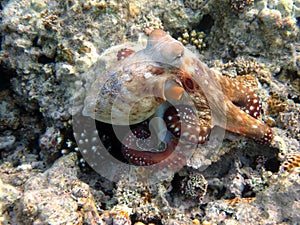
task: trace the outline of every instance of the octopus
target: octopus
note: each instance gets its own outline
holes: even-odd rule
[[[269,143],[272,139],[272,132],[270,128],[258,119],[261,111],[261,103],[259,97],[254,91],[231,78],[223,76],[220,72],[211,69],[180,43],[162,30],[154,30],[150,34],[145,48],[136,52],[132,49],[124,48],[118,51],[115,64],[98,77],[92,85],[84,101],[83,115],[114,126],[128,126],[128,129],[122,130],[122,134],[118,134],[118,129],[115,129],[117,138],[122,139],[122,152],[129,163],[140,166],[150,166],[165,161],[173,165],[181,164],[186,158],[184,152],[208,141],[210,133],[214,126],[219,126],[228,131],[252,138],[263,143]]]

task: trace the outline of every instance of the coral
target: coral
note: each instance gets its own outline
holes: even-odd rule
[[[145,17],[141,22],[142,24],[140,29],[144,31],[147,35],[148,34],[155,29],[164,29],[164,27],[162,21],[157,17],[156,17],[151,13],[147,15],[145,15]]]
[[[186,29],[181,35],[181,36],[177,38],[178,40],[179,41],[185,45],[189,44],[193,45],[198,49],[200,53],[203,53],[203,51],[206,47],[206,44],[204,39],[206,35],[205,34],[203,31],[198,32],[194,30],[193,30],[189,32]]]
[[[230,179],[230,184],[229,188],[230,196],[242,196],[242,194],[245,189],[246,183],[244,178],[241,174],[237,173],[234,177]]]
[[[118,225],[130,225],[132,224],[130,219],[129,212],[127,211],[132,211],[127,209],[129,208],[118,206],[110,211],[111,216],[112,218],[113,224]]]
[[[289,223],[293,223],[299,219],[298,211],[300,205],[296,203],[299,199],[296,193],[299,186],[299,181],[298,174],[291,174],[287,177],[281,178],[275,177],[273,182],[269,184],[270,186],[258,194],[255,199],[251,198],[243,199],[221,200],[208,203],[208,207],[206,207],[204,216],[201,220],[208,221],[211,223],[218,223],[222,222],[230,224],[231,223],[247,223],[256,224],[277,223],[281,223],[285,221],[289,221]],[[287,207],[282,207],[284,205]]]
[[[255,199],[254,197],[244,198],[235,197],[235,198],[227,200],[225,201],[229,204],[235,205],[243,202],[248,203],[250,203],[254,201]]]
[[[44,125],[41,121],[40,116],[37,112],[35,104],[28,103],[28,101],[21,100],[18,95],[17,97],[12,90],[5,89],[0,92],[0,129],[1,133],[0,142],[0,148],[2,151],[2,156],[10,157],[13,153],[15,148],[25,148],[35,143],[42,130],[44,129]],[[14,161],[20,161],[24,160],[21,155],[14,155]],[[22,107],[25,106],[25,109]]]
[[[270,94],[270,98],[268,100],[268,109],[270,114],[274,116],[277,116],[282,112],[286,111],[287,107],[287,105],[283,99],[281,98],[280,97],[278,93],[275,93],[271,92]]]
[[[263,191],[257,194],[256,199],[253,203],[254,203],[257,208],[261,206],[267,214],[264,216],[266,217],[264,223],[279,223],[285,221],[289,221],[289,223],[294,223],[300,219],[298,212],[300,208],[299,203],[298,205],[299,200],[299,196],[296,191],[299,190],[299,173],[295,173],[283,178],[275,178],[274,183],[270,185],[270,187]],[[281,207],[284,205],[286,207]]]
[[[41,149],[41,153],[40,154],[42,158],[43,158],[47,161],[53,161],[59,157],[61,152],[62,144],[64,140],[64,139],[59,130],[58,130],[53,127],[49,127],[43,135],[41,135],[39,141],[39,145]]]
[[[190,8],[194,10],[198,10],[202,8],[206,1],[204,0],[184,0],[184,4],[186,8],[187,7]]]
[[[202,202],[203,198],[203,197],[206,193],[207,187],[207,182],[202,174],[196,173],[191,173],[183,179],[181,183],[181,192],[188,198],[190,198],[196,200],[200,203]]]
[[[291,2],[287,3],[289,7],[283,8],[281,1],[263,1],[255,2],[254,6],[249,9],[249,11],[244,11],[237,16],[235,15],[231,15],[226,9],[228,1],[219,1],[219,4],[214,4],[209,14],[211,15],[214,20],[214,25],[211,30],[210,34],[206,38],[207,44],[212,52],[211,56],[220,56],[225,60],[233,58],[239,55],[254,55],[266,60],[269,62],[275,67],[289,68],[296,71],[295,66],[296,57],[294,43],[297,42],[297,35],[299,38],[299,29],[296,23],[295,14],[297,6]],[[247,1],[238,1],[242,3]]]
[[[213,68],[217,69],[221,71],[223,75],[236,79],[244,85],[250,88],[254,89],[258,89],[259,83],[264,84],[265,83],[269,85],[272,83],[271,79],[272,71],[262,63],[259,62],[253,57],[238,56],[232,61],[224,63],[217,60],[212,63]]]
[[[290,83],[290,84],[294,89],[296,95],[296,92],[299,96],[300,84],[300,69],[296,69],[298,70],[296,71],[292,69],[292,70],[288,68],[283,68],[279,75],[278,75],[277,79],[282,82],[285,83]],[[300,64],[300,61],[295,63],[296,65]]]
[[[142,183],[138,182],[131,183],[127,181],[128,177],[124,177],[118,184],[114,196],[117,200],[120,205],[125,205],[132,211],[131,214],[134,214],[137,220],[144,221],[148,221],[158,216],[159,212],[159,208],[157,204],[161,201],[157,195],[157,188],[153,187],[148,187]]]
[[[262,219],[263,215],[264,215],[262,211],[258,208],[253,206],[253,205],[246,203],[240,203],[236,209],[236,219],[239,223],[246,224],[246,223],[255,224],[264,223]]]
[[[96,1],[90,0],[83,3],[83,9],[86,10],[91,10],[95,12],[105,9],[107,6],[107,4],[105,0],[98,0]]]
[[[256,59],[252,57],[238,57],[234,60],[233,64],[236,69],[237,75],[255,75],[259,73],[263,68],[263,65],[262,65],[256,61]]]
[[[299,103],[295,103],[294,101],[290,100],[286,100],[286,110],[282,112],[279,112],[279,121],[288,132],[288,136],[295,138],[298,140],[300,140],[300,133],[299,118],[299,114],[297,111],[299,108]]]
[[[167,199],[168,193],[167,195],[168,190],[166,188],[170,186],[168,183],[156,185],[148,185],[143,182],[130,182],[131,178],[129,175],[125,176],[117,183],[117,187],[114,192],[114,198],[118,200],[119,211],[126,211],[135,221],[139,221],[148,224],[152,222],[155,224],[163,223],[164,224],[172,224],[172,221],[175,221],[179,224],[187,224],[191,223],[191,219],[185,216],[183,212],[171,206],[168,197]]]
[[[246,7],[253,4],[254,2],[254,0],[230,0],[230,4],[232,5],[230,5],[233,10],[239,12],[243,11],[245,7]]]
[[[300,154],[298,153],[291,154],[293,153],[289,154],[285,157],[285,159],[282,163],[280,171],[285,171],[289,172],[293,170],[299,169],[300,167]]]

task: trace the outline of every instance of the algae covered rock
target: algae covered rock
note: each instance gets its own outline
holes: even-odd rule
[[[30,178],[24,185],[24,193],[22,198],[20,199],[22,207],[21,216],[26,223],[35,224],[45,223],[52,224],[60,224],[65,223],[80,224],[85,220],[92,222],[93,221],[98,221],[101,225],[101,221],[94,204],[93,198],[88,185],[78,180],[77,176],[78,168],[75,164],[76,162],[76,154],[73,153],[62,158],[55,162],[51,168],[42,173]]]

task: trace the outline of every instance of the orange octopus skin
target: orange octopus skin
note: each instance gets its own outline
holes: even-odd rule
[[[125,58],[134,53],[134,51],[130,49],[124,48],[120,50],[119,49],[117,56],[118,61],[119,61]]]
[[[189,92],[192,94],[200,93],[205,89],[205,96],[208,100],[210,109],[215,111],[217,117],[221,118],[224,113],[227,120],[226,126],[222,128],[233,132],[265,142],[270,142],[272,139],[272,131],[267,125],[256,119],[260,115],[261,105],[259,99],[255,92],[244,86],[238,82],[223,76],[219,73],[210,69],[193,54],[187,50],[185,48],[181,54],[181,59],[177,62],[177,66],[183,71],[184,71],[186,76],[182,78],[184,81],[189,73],[188,78],[194,80],[196,84],[201,84],[200,89],[197,85]],[[173,43],[174,39],[161,30],[156,30],[155,33],[160,33],[161,38],[156,41],[158,42],[163,41]],[[218,104],[223,101],[225,113],[223,110],[219,111]],[[173,45],[173,48],[178,48],[178,44],[171,44],[169,48]],[[214,125],[223,125],[217,121]],[[196,108],[199,106],[195,103]],[[173,49],[171,52],[177,51]],[[204,109],[200,108],[198,109],[202,110]]]
[[[253,91],[236,81],[223,76],[219,73],[210,69],[193,54],[182,46],[182,44],[174,39],[164,31],[160,30],[154,30],[149,37],[146,49],[150,50],[160,48],[160,54],[156,56],[153,60],[169,64],[178,68],[184,72],[179,72],[177,76],[186,92],[189,94],[195,105],[197,112],[192,112],[181,107],[181,112],[176,112],[183,115],[184,113],[191,115],[198,114],[198,119],[193,119],[187,122],[193,124],[193,129],[189,132],[183,124],[187,121],[179,121],[175,112],[170,109],[166,110],[164,118],[168,129],[177,139],[183,131],[190,135],[197,134],[199,139],[188,141],[198,144],[204,143],[208,138],[211,128],[216,125],[220,126],[229,131],[255,139],[265,143],[271,142],[272,138],[272,132],[269,127],[257,119],[260,115],[261,105],[259,97]],[[156,153],[151,146],[148,151],[138,151],[139,147],[130,141],[131,136],[128,136],[123,151],[129,161],[134,164],[143,166],[158,163],[168,157],[176,144],[174,141],[166,141],[164,150]],[[127,49],[123,49],[121,55],[129,55],[129,57],[139,53],[135,53]],[[140,136],[136,138],[148,138]],[[134,135],[137,132],[133,131]],[[180,116],[184,120],[184,117]],[[214,116],[212,115],[213,110]]]

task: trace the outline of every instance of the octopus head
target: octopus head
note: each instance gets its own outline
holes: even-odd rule
[[[147,46],[146,51],[150,53],[155,61],[156,61],[174,66],[174,65],[178,65],[179,61],[182,57],[184,53],[184,46],[178,41],[172,38],[172,37],[162,30],[155,30],[150,34]]]

